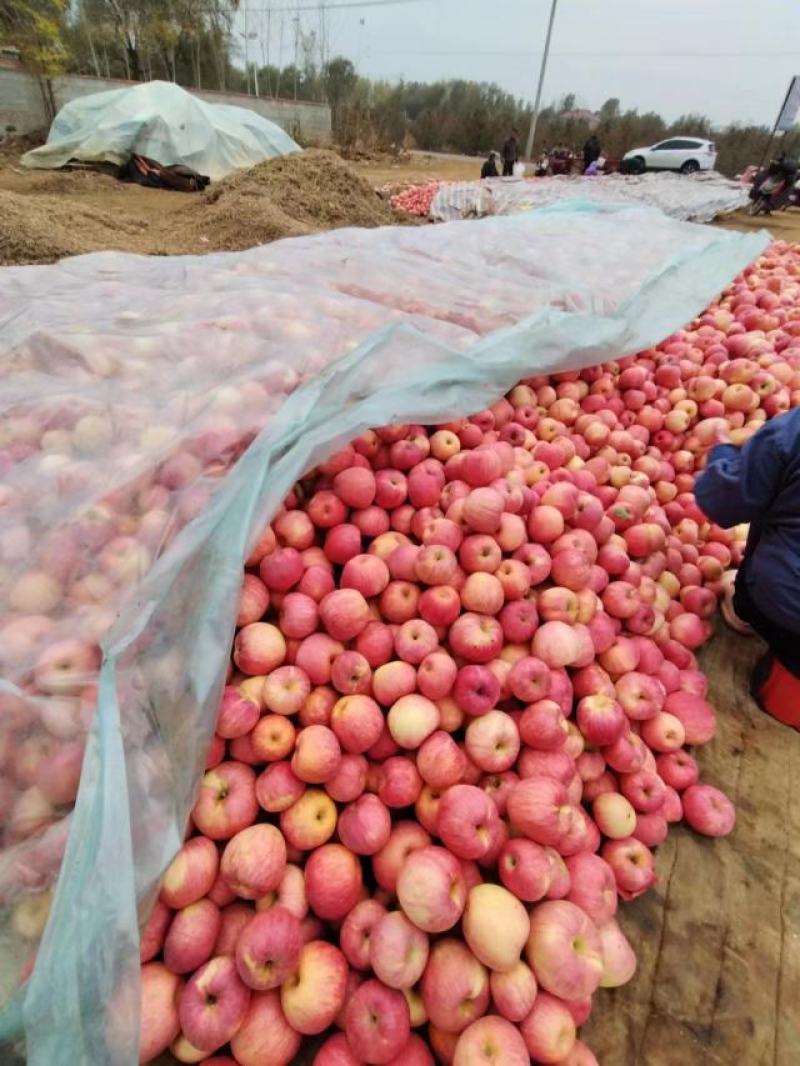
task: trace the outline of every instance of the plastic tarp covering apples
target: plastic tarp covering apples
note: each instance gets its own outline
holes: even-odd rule
[[[220,104],[210,104],[172,83],[154,81],[126,88],[107,91],[77,98],[64,105],[53,120],[46,144],[27,153],[22,159],[23,166],[34,168],[59,168],[74,160],[86,163],[108,162],[122,166],[134,153],[154,159],[164,165],[185,164],[216,181],[238,169],[251,167],[264,160],[298,151],[299,147],[283,129],[249,108]]]
[[[634,203],[658,208],[672,218],[700,222],[708,221],[719,215],[744,207],[748,202],[748,193],[745,187],[716,173],[686,176],[669,173],[652,173],[639,176],[613,174],[599,177],[565,176],[524,180],[496,180],[446,184],[438,190],[431,207],[431,218],[440,221],[519,213],[573,199],[600,205]]]
[[[0,759],[0,942],[3,947],[0,1046],[24,1039],[29,1064],[133,1063],[138,1022],[138,911],[147,914],[161,874],[179,846],[213,727],[232,640],[244,557],[297,478],[362,430],[398,420],[429,424],[478,411],[526,375],[581,368],[654,345],[696,315],[766,244],[766,236],[733,234],[676,222],[651,209],[562,205],[529,215],[418,229],[342,230],[231,254],[194,258],[140,258],[106,252],[42,267],[8,268],[0,276],[0,504],[0,752],[14,751],[14,760]],[[35,966],[21,989],[16,986],[36,950]],[[81,788],[71,809],[82,756]]]

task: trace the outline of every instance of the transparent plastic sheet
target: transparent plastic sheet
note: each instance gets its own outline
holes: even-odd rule
[[[35,910],[64,862],[32,975],[0,1016],[0,1039],[26,1038],[29,1064],[134,1063],[138,1005],[137,905],[144,916],[163,870],[179,846],[214,720],[230,647],[244,556],[297,477],[365,428],[397,420],[431,423],[480,409],[523,376],[583,367],[655,344],[697,314],[766,244],[766,236],[733,234],[672,222],[658,212],[573,205],[524,216],[416,230],[341,231],[224,256],[167,260],[111,255],[89,256],[48,267],[9,269],[0,276],[0,405],[4,425],[31,437],[26,418],[71,435],[68,456],[81,478],[39,450],[4,444],[12,506],[0,511],[0,545],[17,550],[25,525],[28,553],[5,562],[0,598],[8,625],[8,588],[36,557],[66,558],[64,529],[80,529],[79,571],[104,560],[114,579],[102,605],[61,601],[53,635],[105,635],[97,714],[77,719],[89,730],[76,809],[57,808],[36,833],[4,840],[0,860],[0,927],[14,929],[20,906]],[[23,658],[5,669],[6,700],[0,722],[18,745],[61,722],[64,694],[35,692],[34,660]],[[109,508],[123,517],[127,550],[108,553]],[[163,513],[142,535],[142,516],[154,510]],[[91,420],[74,450],[77,423]]]
[[[704,222],[748,205],[748,190],[739,183],[714,172],[689,176],[670,173],[650,173],[639,176],[615,174],[591,177],[579,175],[528,179],[506,179],[445,184],[436,192],[431,208],[431,218],[438,222],[498,215],[516,214],[579,198],[585,202],[603,205],[627,203],[658,208],[671,218],[687,221]]]
[[[165,165],[185,164],[216,181],[238,169],[251,167],[264,160],[301,150],[292,138],[277,125],[248,108],[221,104],[210,104],[172,83],[152,81],[125,88],[90,94],[68,102],[54,118],[46,144],[25,154],[22,160],[24,166],[34,168],[59,168],[73,159],[88,163],[107,162],[122,166],[134,153],[152,158]]]

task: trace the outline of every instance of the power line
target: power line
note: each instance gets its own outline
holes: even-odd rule
[[[797,51],[785,52],[611,52],[589,51],[553,51],[551,55],[557,57],[604,58],[696,58],[700,59],[731,58],[797,58]],[[532,50],[507,50],[489,51],[485,49],[475,50],[416,50],[376,50],[375,54],[386,55],[408,55],[470,57],[480,56],[499,57],[530,57]]]
[[[280,6],[249,8],[250,13],[258,13],[289,14],[301,12],[316,12],[323,11],[327,12],[340,10],[378,7],[399,6],[415,3],[430,2],[430,0],[342,0],[336,3],[328,3],[323,0],[316,3],[307,2],[294,5],[284,4]]]

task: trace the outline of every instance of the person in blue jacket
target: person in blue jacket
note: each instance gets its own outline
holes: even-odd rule
[[[734,613],[768,644],[768,651],[756,665],[751,681],[751,692],[761,707],[783,722],[800,729],[800,407],[770,420],[740,448],[724,441],[716,445],[709,454],[705,470],[696,482],[695,493],[699,507],[714,523],[725,528],[748,522],[750,527],[744,558],[736,578],[733,605]]]

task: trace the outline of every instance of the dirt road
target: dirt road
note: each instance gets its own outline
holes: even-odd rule
[[[731,228],[743,231],[757,231],[763,228],[767,229],[775,238],[795,242],[800,241],[800,210],[790,209],[791,210],[775,213],[768,217],[762,215],[755,218],[749,217],[745,211],[739,211],[729,216],[725,216],[716,220],[715,224],[724,228]]]
[[[380,187],[386,184],[395,184],[408,183],[419,184],[435,180],[456,181],[465,181],[478,179],[483,159],[453,155],[413,152],[408,156],[396,161],[389,159],[372,161],[354,164],[357,171],[374,185]]]

